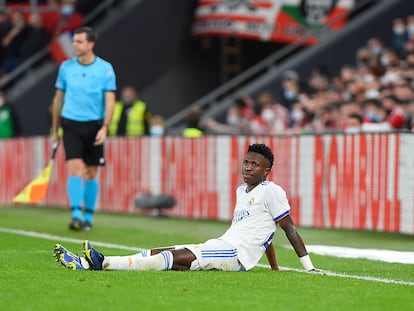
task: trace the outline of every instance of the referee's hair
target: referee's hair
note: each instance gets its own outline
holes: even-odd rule
[[[264,144],[251,144],[253,145],[249,145],[247,153],[248,152],[253,152],[258,153],[264,156],[269,162],[269,168],[272,168],[274,161],[274,156],[272,151],[269,147]]]
[[[87,41],[90,42],[96,42],[97,38],[97,35],[95,31],[91,27],[83,26],[85,27],[81,27],[75,30],[74,33],[75,34],[85,33],[87,38]]]

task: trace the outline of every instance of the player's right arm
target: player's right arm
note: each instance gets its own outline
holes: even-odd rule
[[[56,90],[52,103],[52,142],[57,142],[59,139],[59,129],[61,116],[61,112],[64,94],[65,93],[61,90],[57,89]]]

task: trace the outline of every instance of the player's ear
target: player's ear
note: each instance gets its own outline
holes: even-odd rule
[[[267,177],[271,170],[271,168],[267,167],[265,170],[265,176]]]

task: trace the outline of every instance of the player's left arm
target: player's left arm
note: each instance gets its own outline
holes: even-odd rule
[[[107,136],[107,133],[108,127],[112,119],[113,114],[115,105],[115,92],[111,91],[107,91],[106,93],[105,91],[105,115],[101,129],[97,133],[95,141],[95,145],[98,145],[103,144]]]
[[[285,233],[290,243],[294,249],[306,271],[311,272],[319,272],[321,271],[315,268],[307,252],[306,248],[302,239],[298,232],[290,215],[287,215],[278,221],[278,223]]]
[[[273,246],[273,242],[272,244],[271,242],[265,252],[267,258],[270,266],[272,270],[274,270],[278,271],[279,269],[277,262],[275,251]]]

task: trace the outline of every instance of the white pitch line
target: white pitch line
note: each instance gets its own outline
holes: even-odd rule
[[[336,273],[331,271],[323,270],[323,273],[314,273],[317,274],[322,274],[327,276],[354,279],[375,282],[393,284],[405,285],[414,286],[414,282],[397,280],[379,278],[367,276],[350,275],[343,273]],[[313,273],[311,272],[307,272],[303,270],[294,268],[284,267],[278,267],[283,271],[292,271],[304,273]],[[258,264],[257,266],[266,268],[270,268],[270,266],[268,265],[262,264]]]
[[[69,238],[52,235],[44,233],[40,233],[32,231],[28,231],[16,229],[4,228],[0,227],[0,232],[17,235],[19,235],[48,240],[59,242],[64,242],[77,243],[81,244],[85,240]],[[414,286],[414,282],[379,278],[366,276],[350,275],[343,273],[337,273],[329,271],[324,271],[323,275],[334,277],[338,277],[368,281],[374,282],[403,285]],[[143,250],[143,248],[135,247],[131,247],[118,244],[114,244],[106,243],[95,241],[91,241],[91,243],[97,246],[108,248],[124,250],[136,251],[137,252]],[[293,271],[303,273],[309,273],[305,271],[300,269],[285,267],[279,267],[283,271]],[[270,265],[261,264],[257,264],[258,267],[270,268]]]
[[[3,228],[0,227],[0,232],[18,235],[26,236],[59,242],[63,242],[78,243],[80,244],[84,242],[84,240],[78,239],[69,238],[43,233],[15,229]],[[116,244],[105,243],[96,241],[90,241],[95,245],[108,248],[126,250],[135,251],[137,252],[143,250],[142,248],[134,247],[130,247],[122,245]]]

